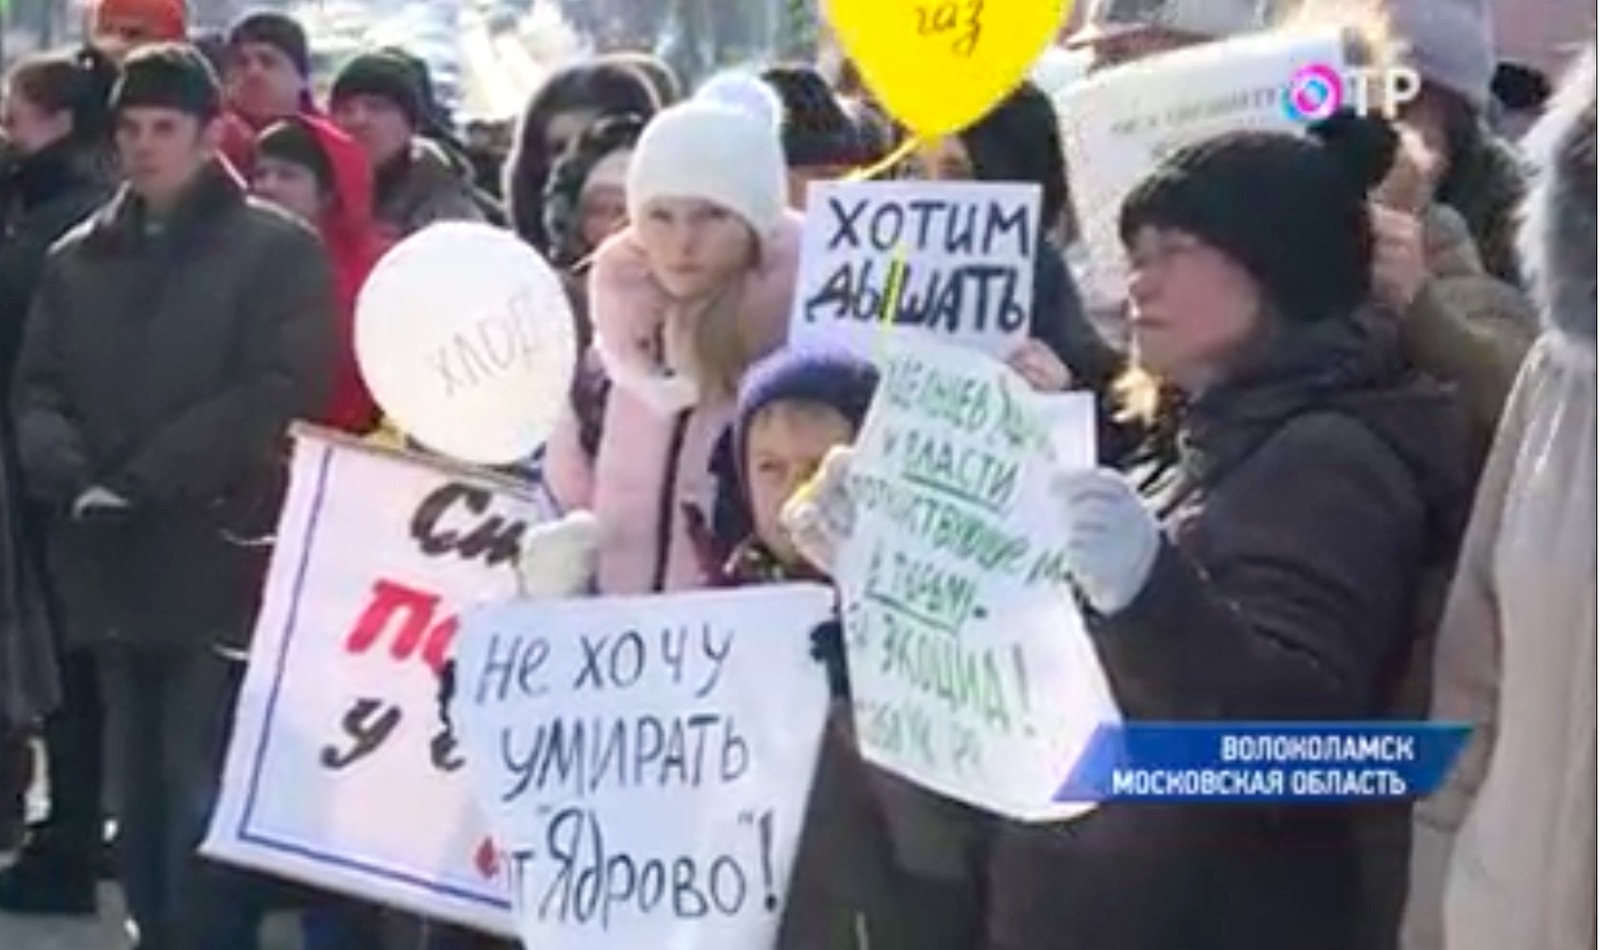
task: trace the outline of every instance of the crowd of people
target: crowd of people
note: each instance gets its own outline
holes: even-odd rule
[[[1396,122],[1342,112],[1300,134],[1235,131],[1176,149],[1120,205],[1128,278],[1119,300],[1080,296],[1080,245],[1054,103],[1026,81],[967,129],[913,151],[890,174],[926,180],[1037,184],[1043,219],[1027,341],[1006,362],[1039,392],[1090,391],[1101,411],[1099,468],[1057,480],[1065,568],[1123,715],[1148,720],[1462,720],[1475,726],[1467,755],[1442,794],[1416,807],[1105,806],[1068,824],[1018,825],[940,797],[864,763],[852,739],[848,666],[836,624],[813,637],[834,698],[777,942],[787,950],[1238,950],[1578,950],[1595,947],[1595,494],[1595,64],[1592,44],[1517,143],[1491,128],[1494,48],[1480,0],[1390,0],[1383,12],[1392,40],[1425,84]],[[209,52],[190,43],[179,0],[100,0],[83,48],[28,56],[5,73],[0,256],[0,378],[6,394],[0,473],[0,828],[21,856],[0,878],[0,913],[92,914],[109,863],[141,950],[254,948],[264,913],[299,912],[309,950],[495,947],[490,938],[226,867],[200,857],[284,484],[285,432],[299,418],[365,437],[386,424],[357,368],[351,332],[357,292],[388,248],[440,220],[503,224],[563,275],[583,349],[564,415],[533,469],[569,514],[524,539],[529,597],[664,593],[791,580],[824,581],[852,521],[849,446],[872,398],[877,370],[843,351],[784,342],[798,275],[806,187],[882,161],[905,135],[849,70],[787,63],[683,89],[669,67],[645,53],[611,53],[558,70],[532,95],[502,164],[464,147],[432,95],[425,65],[399,48],[364,51],[340,68],[326,102],[312,101],[308,36],[283,12],[250,12]],[[1250,4],[1100,5],[1071,45],[1103,72],[1274,25]],[[23,805],[36,744],[45,748],[48,817],[27,828]]]

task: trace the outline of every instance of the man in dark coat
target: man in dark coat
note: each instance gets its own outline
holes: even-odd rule
[[[24,337],[14,396],[19,451],[28,489],[50,507],[50,557],[69,637],[99,650],[121,791],[119,876],[144,947],[189,950],[254,947],[259,908],[239,876],[195,855],[217,792],[227,729],[241,670],[223,651],[246,646],[266,551],[240,542],[269,532],[280,499],[284,434],[290,421],[323,405],[331,382],[335,327],[331,267],[314,232],[285,215],[253,202],[218,153],[223,133],[221,92],[210,66],[189,46],[159,45],[131,55],[112,99],[117,115],[116,145],[129,182],[109,201],[51,251]]]

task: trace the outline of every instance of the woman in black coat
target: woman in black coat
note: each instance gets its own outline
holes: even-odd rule
[[[92,913],[100,837],[100,711],[93,667],[87,656],[61,656],[58,679],[53,624],[42,571],[42,537],[19,485],[8,404],[0,429],[0,681],[0,736],[8,737],[6,762],[27,762],[27,732],[60,704],[63,708],[45,724],[50,766],[51,816],[45,831],[34,835],[18,864],[0,876],[0,911],[24,913]],[[77,53],[38,55],[21,60],[6,76],[4,118],[8,150],[0,175],[0,219],[5,226],[0,248],[0,378],[9,396],[15,361],[34,295],[50,246],[106,199],[110,190],[108,143],[112,120],[106,105],[116,68],[99,53],[86,49]],[[1,809],[19,800],[27,784],[26,769],[14,769],[11,776],[0,775]]]

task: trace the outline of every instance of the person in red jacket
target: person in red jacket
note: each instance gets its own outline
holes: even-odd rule
[[[250,188],[257,195],[316,225],[332,257],[337,285],[341,341],[333,401],[316,421],[353,434],[366,434],[377,426],[380,415],[356,365],[353,342],[353,323],[356,298],[366,278],[389,245],[374,221],[372,176],[366,155],[354,141],[326,120],[300,114],[269,125],[255,141],[257,155]]]

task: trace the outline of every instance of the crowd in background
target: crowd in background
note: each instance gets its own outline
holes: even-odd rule
[[[919,149],[891,172],[914,180],[1036,183],[1044,216],[1028,338],[1007,361],[1038,391],[1088,390],[1101,408],[1101,467],[1059,483],[1068,572],[1119,705],[1129,719],[1360,720],[1437,715],[1480,727],[1449,791],[1415,810],[1108,805],[1069,825],[1019,826],[938,797],[866,765],[855,750],[837,628],[815,637],[835,698],[778,945],[796,950],[1154,950],[1165,947],[1294,950],[1571,950],[1594,946],[1594,561],[1595,102],[1592,46],[1564,86],[1495,59],[1485,11],[1473,0],[1390,0],[1383,16],[1425,85],[1396,123],[1341,113],[1304,135],[1235,132],[1176,150],[1124,200],[1118,221],[1130,276],[1117,299],[1087,299],[1058,118],[1049,94],[1026,81],[969,128]],[[633,594],[826,577],[850,512],[847,450],[874,391],[874,367],[840,352],[786,346],[807,186],[880,161],[904,136],[844,60],[784,64],[686,89],[658,57],[612,52],[558,70],[533,94],[513,132],[457,127],[435,100],[425,64],[402,49],[371,49],[343,64],[324,103],[311,97],[310,38],[283,12],[253,11],[206,49],[192,43],[176,0],[99,0],[88,45],[19,61],[6,74],[0,256],[0,383],[4,384],[0,641],[0,831],[22,854],[0,877],[0,913],[92,915],[107,866],[123,888],[141,950],[245,950],[268,911],[299,912],[309,950],[498,946],[481,936],[218,865],[193,853],[208,820],[282,490],[284,431],[297,418],[368,436],[385,423],[354,362],[352,316],[361,284],[388,248],[440,220],[504,225],[562,273],[583,351],[564,415],[538,470],[569,516],[528,541],[536,595]],[[1097,73],[1275,25],[1254,4],[1107,3],[1067,42]],[[46,750],[49,817],[27,827],[23,807],[36,742]],[[823,488],[811,504],[788,504],[821,466]]]

